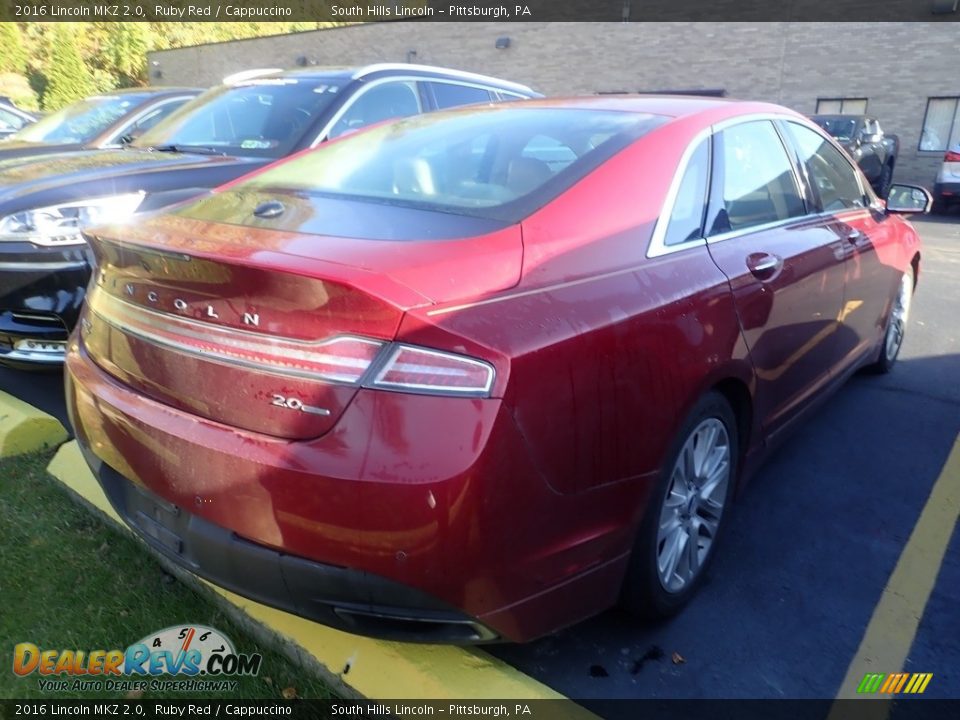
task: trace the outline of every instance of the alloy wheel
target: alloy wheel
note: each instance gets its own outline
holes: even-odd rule
[[[671,593],[680,592],[694,580],[702,569],[715,541],[726,501],[731,469],[731,446],[726,426],[719,419],[711,417],[703,420],[688,437],[679,454],[671,475],[670,484],[660,512],[656,548],[658,577],[664,589]]]

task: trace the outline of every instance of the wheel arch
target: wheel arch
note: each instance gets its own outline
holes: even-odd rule
[[[737,420],[737,429],[738,452],[741,463],[746,454],[752,440],[753,430],[753,399],[747,384],[741,379],[734,377],[727,377],[714,384],[711,389],[722,395],[730,405]]]

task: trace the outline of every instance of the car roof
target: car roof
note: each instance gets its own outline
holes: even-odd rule
[[[334,79],[344,81],[395,75],[402,75],[422,77],[438,77],[468,81],[491,86],[527,95],[540,95],[526,85],[490,76],[448,68],[404,63],[380,63],[360,67],[332,66],[316,66],[296,69],[267,71],[250,78],[252,80],[268,78],[288,77],[318,79]]]
[[[616,95],[528,99],[510,103],[511,108],[517,105],[558,109],[592,109],[600,111],[615,111],[657,115],[677,119],[709,114],[711,121],[748,114],[768,114],[787,115],[803,118],[801,114],[782,106],[768,103],[701,96],[661,95]]]

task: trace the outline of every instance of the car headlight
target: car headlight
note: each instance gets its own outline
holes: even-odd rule
[[[43,246],[59,246],[84,244],[80,230],[88,225],[122,221],[134,213],[144,198],[144,192],[127,194],[84,200],[18,212],[0,219],[0,241],[24,241]]]

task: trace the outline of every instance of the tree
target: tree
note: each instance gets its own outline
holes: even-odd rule
[[[48,111],[58,109],[76,100],[89,96],[96,90],[90,71],[82,59],[76,38],[76,32],[71,23],[58,23],[48,37],[52,42],[53,47],[46,69],[47,82],[43,96],[43,108]]]
[[[17,23],[11,22],[0,22],[0,73],[13,73],[19,75],[25,75],[27,68],[27,55],[20,29]]]
[[[146,53],[151,47],[151,32],[147,24],[138,22],[116,22],[108,25],[102,56],[108,66],[103,68],[114,75],[121,86],[131,86],[143,84],[146,79]]]

